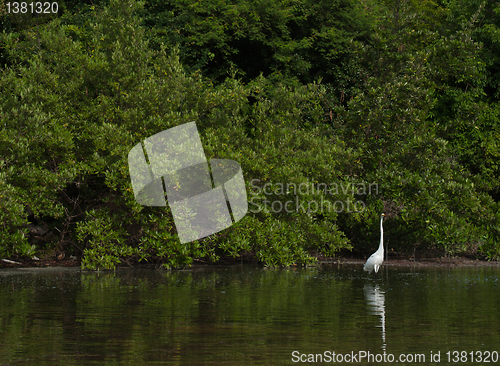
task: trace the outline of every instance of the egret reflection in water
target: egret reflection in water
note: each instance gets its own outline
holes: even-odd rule
[[[374,286],[371,284],[366,284],[364,287],[364,291],[365,299],[367,303],[369,310],[369,315],[376,315],[380,316],[381,327],[382,331],[382,349],[386,351],[386,342],[385,319],[385,291],[381,290],[378,284]]]

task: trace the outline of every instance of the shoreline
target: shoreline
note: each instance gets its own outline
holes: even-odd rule
[[[383,266],[396,267],[500,267],[500,261],[491,261],[476,259],[472,259],[461,257],[453,257],[451,258],[423,258],[417,261],[414,261],[410,259],[392,258],[384,261]],[[82,264],[79,259],[58,260],[54,259],[48,260],[44,259],[40,260],[35,260],[15,261],[0,259],[0,269],[29,268],[45,268],[68,267],[78,267]],[[320,257],[316,265],[363,265],[367,259],[357,258],[330,258]],[[190,267],[223,266],[242,264],[238,261],[223,261],[216,263],[201,263],[197,260]],[[158,264],[140,263],[132,265],[118,265],[115,269],[124,268],[140,268],[147,266],[153,268],[158,267]],[[256,263],[250,263],[246,262],[247,265],[255,265]],[[297,267],[297,265],[293,265],[290,267]]]
[[[410,259],[394,258],[390,258],[384,261],[382,266],[397,267],[500,267],[500,261],[492,261],[477,259],[473,259],[462,257],[451,257],[449,258],[422,258],[416,261]],[[357,264],[361,265],[365,263],[367,259],[349,258],[335,258],[330,261],[325,258],[324,260],[318,260],[318,264]]]

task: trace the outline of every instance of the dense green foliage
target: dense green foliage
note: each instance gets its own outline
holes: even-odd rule
[[[117,264],[146,261],[172,267],[188,265],[194,260],[217,262],[221,257],[255,258],[268,265],[313,264],[316,255],[332,256],[343,248],[366,254],[376,246],[379,212],[387,212],[386,229],[390,248],[402,253],[435,248],[439,254],[469,254],[491,259],[500,258],[499,125],[500,8],[493,2],[449,2],[442,6],[430,1],[261,1],[139,2],[116,0],[88,7],[68,2],[61,4],[61,16],[31,18],[2,12],[0,99],[0,256],[16,258],[54,251],[82,255],[85,268],[112,268]],[[190,244],[180,244],[169,208],[143,207],[134,200],[127,164],[128,153],[135,144],[161,131],[193,120],[197,123],[207,158],[227,158],[240,162],[247,186],[249,214],[227,230]]]

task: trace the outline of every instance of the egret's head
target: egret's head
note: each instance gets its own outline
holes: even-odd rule
[[[381,217],[385,217],[386,216],[383,212],[381,215]]]

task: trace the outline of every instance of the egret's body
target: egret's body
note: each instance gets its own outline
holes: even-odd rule
[[[378,250],[369,257],[364,266],[363,269],[371,273],[374,269],[375,273],[377,273],[384,260],[384,256],[383,235],[383,217],[386,215],[382,213],[381,217],[380,226],[380,242]]]

